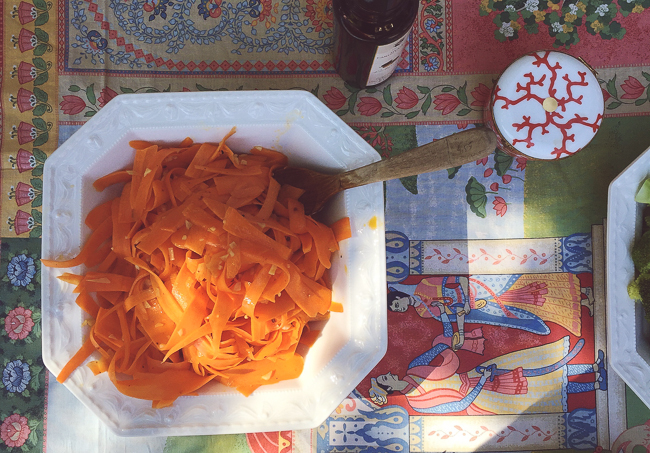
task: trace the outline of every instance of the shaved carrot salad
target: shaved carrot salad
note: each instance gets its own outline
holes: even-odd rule
[[[287,165],[286,155],[257,146],[247,154],[235,154],[225,142],[235,128],[218,144],[195,143],[187,137],[176,147],[165,147],[142,141],[133,141],[134,160],[132,169],[116,171],[98,179],[93,186],[100,191],[115,184],[124,184],[119,196],[92,209],[85,221],[92,231],[77,257],[65,260],[41,260],[46,267],[63,268],[85,265],[89,270],[82,275],[65,273],[58,278],[75,286],[76,304],[92,317],[90,331],[84,343],[56,378],[62,383],[95,352],[96,359],[87,364],[96,375],[105,372],[124,395],[152,401],[154,409],[169,406],[179,396],[192,395],[213,380],[232,387],[247,396],[260,386],[300,376],[306,352],[316,340],[330,312],[342,312],[343,305],[333,301],[328,273],[332,253],[339,249],[338,242],[352,236],[348,217],[329,227],[304,214],[300,189],[273,180],[273,169]]]

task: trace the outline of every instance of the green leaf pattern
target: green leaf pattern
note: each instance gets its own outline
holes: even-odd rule
[[[579,33],[587,33],[600,36],[603,40],[622,39],[626,31],[616,19],[619,13],[624,17],[632,13],[640,13],[650,7],[650,2],[643,0],[616,1],[612,0],[582,0],[574,1],[552,0],[544,2],[525,2],[518,0],[484,0],[479,3],[479,15],[484,16],[491,16],[495,26],[494,37],[501,42],[517,40],[522,30],[530,34],[539,33],[541,25],[554,40],[553,46],[557,48],[563,47],[568,49],[580,41]]]

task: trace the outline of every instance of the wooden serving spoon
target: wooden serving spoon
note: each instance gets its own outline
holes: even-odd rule
[[[325,174],[300,167],[286,167],[275,170],[273,176],[281,184],[288,184],[306,191],[299,199],[305,207],[305,214],[317,213],[329,198],[343,190],[377,182],[385,181],[459,166],[485,157],[492,153],[497,146],[496,136],[492,130],[485,128],[476,128],[451,135],[407,151],[399,155],[339,174]]]

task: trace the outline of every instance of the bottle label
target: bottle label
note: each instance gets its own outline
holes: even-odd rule
[[[398,63],[404,48],[406,44],[410,29],[404,35],[395,41],[386,45],[378,46],[375,55],[371,69],[368,77],[367,86],[371,86],[379,84],[389,78],[394,71]]]

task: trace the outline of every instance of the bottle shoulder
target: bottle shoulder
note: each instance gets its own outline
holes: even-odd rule
[[[388,16],[380,14],[359,14],[353,7],[354,1],[348,0],[333,0],[333,10],[334,18],[338,26],[342,27],[351,35],[358,39],[365,41],[371,41],[378,45],[387,44],[393,42],[401,37],[410,30],[417,15],[419,2],[415,0],[404,1],[404,7],[399,9],[397,13]]]

